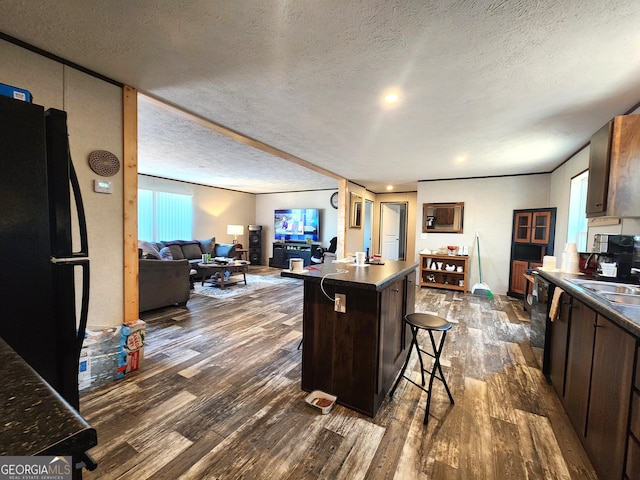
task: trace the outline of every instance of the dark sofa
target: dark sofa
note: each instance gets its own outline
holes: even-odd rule
[[[187,303],[194,280],[201,272],[197,264],[201,262],[203,253],[209,253],[212,258],[220,257],[231,258],[236,257],[235,244],[215,244],[215,237],[204,240],[184,240],[153,242],[139,241],[139,312],[176,304],[183,306]]]
[[[165,261],[141,258],[139,262],[139,311],[142,312],[170,305],[185,306],[190,296],[190,274],[191,268],[187,260],[177,260]]]
[[[186,259],[197,273],[201,272],[198,265],[202,260],[202,255],[206,253],[211,255],[211,258],[236,258],[235,244],[221,244],[215,243],[215,237],[211,238],[203,241],[196,240],[182,241],[184,240],[159,242],[164,247],[160,249],[161,258],[164,260],[177,260]]]

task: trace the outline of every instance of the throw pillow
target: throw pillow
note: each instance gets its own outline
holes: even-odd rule
[[[142,257],[146,259],[160,259],[160,252],[153,243],[145,241],[138,241],[138,248],[142,250]]]
[[[214,253],[215,243],[215,237],[211,237],[211,238],[204,240],[198,240],[201,245],[203,253],[207,253],[212,254]]]
[[[178,260],[184,259],[185,257],[183,254],[181,245],[176,243],[170,243],[172,244],[167,244],[167,247],[170,251],[173,258],[173,259]]]
[[[160,256],[161,260],[173,260],[173,256],[169,247],[165,247],[160,250]]]
[[[200,259],[203,253],[202,247],[200,242],[194,241],[193,243],[182,245],[182,251],[185,258],[190,260],[195,259]]]
[[[234,258],[235,256],[235,244],[215,244],[215,257],[219,257]]]

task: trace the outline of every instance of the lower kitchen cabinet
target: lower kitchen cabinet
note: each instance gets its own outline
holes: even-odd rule
[[[629,417],[629,406],[632,383],[636,342],[634,338],[618,326],[602,316],[598,314],[593,357],[592,379],[587,426],[587,431],[585,447],[590,455],[596,471],[601,479],[618,479],[622,478],[627,436],[627,425]]]
[[[640,371],[636,365],[636,378],[632,400],[631,417],[629,425],[629,431],[626,466],[625,470],[626,478],[630,480],[640,478],[640,385],[638,381],[638,375]]]
[[[574,298],[572,298],[571,327],[569,336],[566,360],[566,373],[564,391],[564,397],[560,397],[572,424],[583,442],[586,435],[586,425],[594,342],[596,318],[596,313],[581,302]]]
[[[560,307],[560,315],[552,324],[551,334],[549,378],[561,401],[601,480],[628,478],[640,478],[640,445],[634,437],[633,425],[640,432],[640,412],[630,419],[630,403],[632,396],[637,401],[637,388],[632,391],[636,358],[636,338],[611,321],[596,312],[575,298],[563,292]],[[634,404],[634,408],[640,409],[640,405]],[[627,432],[630,423],[631,433]]]
[[[550,354],[550,370],[549,374],[551,382],[561,400],[564,401],[565,385],[565,378],[567,363],[567,358],[572,302],[571,296],[563,292],[560,301],[560,311],[558,317],[552,324]]]

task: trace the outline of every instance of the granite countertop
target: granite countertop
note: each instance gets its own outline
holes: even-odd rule
[[[0,338],[0,363],[3,369],[2,387],[0,389],[0,417],[2,421],[0,432],[0,455],[21,456],[44,455],[78,455],[97,445],[97,435],[95,430],[47,383],[10,347]]]
[[[632,306],[611,302],[602,298],[590,290],[581,287],[569,280],[574,279],[591,279],[586,276],[552,271],[538,270],[539,275],[558,286],[600,314],[611,320],[636,337],[640,338],[640,306]]]
[[[283,270],[280,276],[302,279],[306,281],[319,282],[326,276],[324,283],[380,291],[384,289],[396,280],[413,272],[418,266],[416,262],[396,261],[386,261],[383,265],[368,264],[364,266],[357,266],[352,263],[331,263],[313,264],[309,266],[302,272],[293,272],[289,270]]]

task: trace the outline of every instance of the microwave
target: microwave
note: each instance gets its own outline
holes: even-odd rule
[[[640,248],[640,235],[595,234],[592,249],[592,253],[605,254],[623,254],[625,253],[632,254]]]

